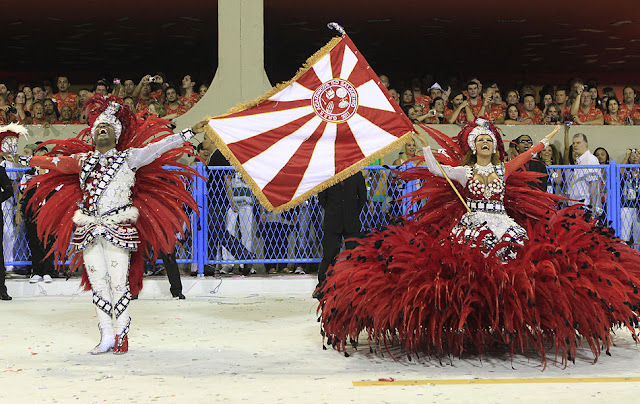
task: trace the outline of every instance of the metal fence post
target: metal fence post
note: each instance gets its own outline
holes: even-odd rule
[[[620,171],[616,161],[610,161],[608,166],[607,181],[607,213],[611,219],[611,225],[615,232],[616,236],[620,237],[621,232],[620,209]]]
[[[197,222],[194,227],[194,255],[197,265],[197,277],[204,277],[204,264],[206,256],[205,231],[206,216],[208,213],[208,209],[206,209],[206,180],[203,178],[206,174],[205,168],[203,164],[199,162],[196,165],[196,171],[203,177],[195,176],[194,197],[200,213],[196,218]]]

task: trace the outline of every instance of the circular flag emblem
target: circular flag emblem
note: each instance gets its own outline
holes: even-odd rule
[[[358,106],[358,94],[354,86],[346,80],[340,79],[333,79],[324,83],[315,90],[311,100],[312,106],[316,114],[325,121],[336,123],[345,122],[356,113]]]

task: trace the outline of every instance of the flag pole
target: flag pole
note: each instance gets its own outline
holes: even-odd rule
[[[443,176],[448,182],[451,187],[454,191],[466,209],[468,213],[472,213],[466,202],[453,183],[444,170],[437,158],[433,157],[436,162]],[[427,126],[421,123],[420,123],[419,122],[418,127]]]

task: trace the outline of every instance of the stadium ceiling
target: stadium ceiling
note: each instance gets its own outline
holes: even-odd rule
[[[497,74],[549,74],[561,72],[589,75],[631,75],[640,70],[640,7],[632,1],[611,4],[602,1],[554,0],[539,0],[535,2],[462,0],[437,2],[424,0],[331,0],[315,1],[265,0],[265,66],[273,83],[292,76],[305,59],[328,41],[334,33],[325,27],[330,20],[341,23],[377,72],[400,72],[408,74],[436,74],[493,72]],[[190,69],[213,74],[217,65],[217,1],[187,0],[173,2],[141,0],[131,1],[67,0],[63,2],[35,0],[25,0],[0,15],[5,34],[0,69],[4,74],[31,72],[99,72],[106,75],[124,72],[186,71]]]

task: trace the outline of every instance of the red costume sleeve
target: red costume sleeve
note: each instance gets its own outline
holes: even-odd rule
[[[515,171],[522,167],[526,163],[536,154],[543,150],[546,146],[544,142],[540,142],[527,151],[520,154],[513,159],[505,163],[505,178]]]
[[[42,156],[33,156],[29,162],[30,166],[43,168],[56,171],[61,173],[68,174],[79,173],[81,169],[80,159],[75,155],[73,156],[52,157]]]

